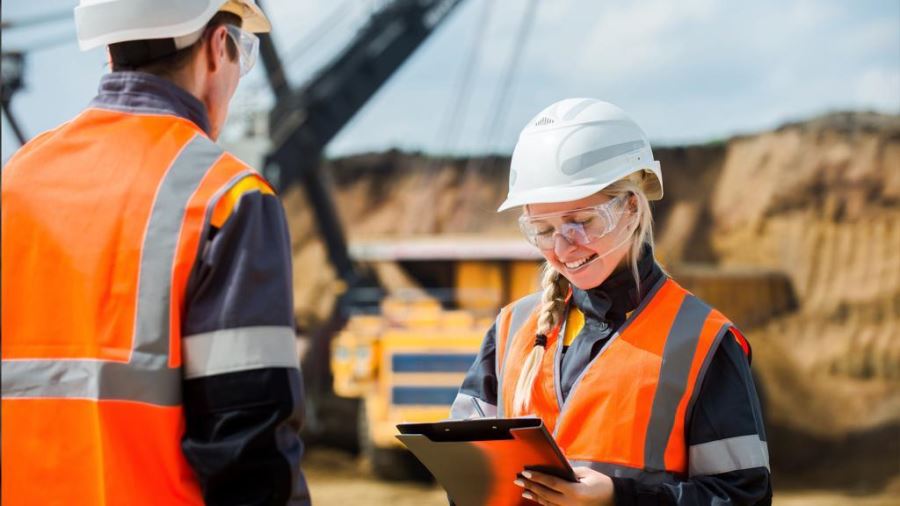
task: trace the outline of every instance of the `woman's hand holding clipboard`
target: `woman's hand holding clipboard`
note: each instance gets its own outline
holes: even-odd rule
[[[401,433],[398,438],[429,470],[447,491],[452,501],[459,506],[506,506],[535,504],[522,496],[522,490],[513,482],[523,470],[539,472],[567,482],[577,483],[576,474],[539,418],[518,418],[508,419],[482,418],[468,420],[418,424],[402,424],[397,426]]]

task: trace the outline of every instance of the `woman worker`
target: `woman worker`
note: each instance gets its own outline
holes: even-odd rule
[[[521,206],[520,229],[546,260],[541,291],[503,307],[488,333],[452,407],[451,418],[539,416],[573,466],[579,481],[573,484],[542,473],[526,471],[510,479],[523,488],[523,496],[546,505],[668,504],[687,505],[771,504],[771,490],[766,439],[758,397],[751,377],[749,345],[729,319],[679,286],[654,260],[650,201],[663,197],[661,169],[642,130],[620,108],[594,99],[568,99],[553,104],[537,115],[522,131],[512,157],[508,197],[498,211]]]

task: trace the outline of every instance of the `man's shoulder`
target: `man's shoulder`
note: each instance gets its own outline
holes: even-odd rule
[[[28,155],[47,147],[52,144],[52,140],[60,136],[65,136],[65,132],[73,126],[85,112],[83,112],[75,117],[50,129],[44,131],[36,135],[19,148],[10,158],[4,168],[9,168],[14,166]]]
[[[276,197],[276,192],[273,186],[258,172],[232,154],[226,151],[223,155],[220,163],[233,164],[237,174],[228,184],[216,201],[210,221],[213,226],[221,227],[233,213],[240,201],[248,195],[269,196]]]

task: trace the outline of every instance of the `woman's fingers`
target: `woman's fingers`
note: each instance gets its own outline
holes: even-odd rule
[[[515,480],[515,484],[526,489],[522,496],[543,505],[551,505],[555,506],[563,503],[565,498],[561,492],[548,485],[554,482],[548,476],[541,473],[526,471],[522,473],[521,477]]]
[[[564,492],[571,484],[563,480],[551,475],[535,471],[526,470],[521,473],[522,476],[528,480],[534,482],[559,493]]]
[[[535,502],[543,506],[562,506],[561,504],[553,502],[547,499],[537,496],[530,492],[526,491],[521,495],[525,498]]]

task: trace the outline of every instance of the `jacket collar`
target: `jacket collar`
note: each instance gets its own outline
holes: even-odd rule
[[[93,107],[136,113],[173,115],[191,121],[208,135],[210,135],[209,121],[205,105],[198,99],[182,88],[168,80],[148,73],[133,71],[115,71],[103,76],[99,86],[98,94],[89,105]]]
[[[602,283],[597,287],[586,290],[573,287],[572,302],[585,316],[586,321],[591,320],[612,323],[615,328],[624,321],[629,313],[636,308],[649,291],[664,274],[660,266],[656,263],[652,248],[645,244],[638,262],[638,269],[640,280],[640,292],[635,285],[633,274],[630,266],[624,266],[617,269]]]

